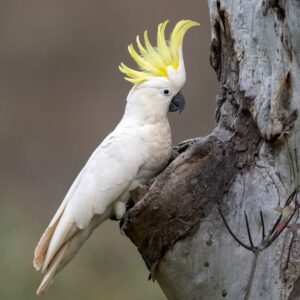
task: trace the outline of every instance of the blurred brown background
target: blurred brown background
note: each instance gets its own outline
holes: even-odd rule
[[[148,28],[152,41],[158,24],[166,19],[170,19],[171,27],[180,19],[192,19],[200,22],[202,26],[191,30],[185,38],[184,51],[187,73],[187,81],[184,91],[187,102],[186,110],[180,115],[176,114],[170,115],[174,144],[185,139],[209,133],[214,125],[214,101],[216,90],[216,77],[208,63],[210,28],[206,1],[196,0],[183,1],[165,0],[142,1],[136,0],[85,1],[65,0],[38,1],[30,0],[0,0],[0,183],[0,299],[11,300],[35,299],[34,293],[42,277],[32,269],[33,252],[38,239],[49,222],[71,183],[93,150],[114,127],[122,116],[130,84],[124,81],[117,67],[121,61],[134,66],[127,51],[127,45],[134,41],[136,35]],[[59,275],[44,299],[106,299],[110,300],[145,299],[165,299],[157,285],[147,281],[148,272],[136,249],[127,238],[120,235],[117,223],[109,221],[96,231],[71,264]]]

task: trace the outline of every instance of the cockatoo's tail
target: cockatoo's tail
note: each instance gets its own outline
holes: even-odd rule
[[[137,85],[141,84],[153,77],[165,77],[172,81],[177,81],[177,84],[183,86],[185,81],[185,72],[182,54],[182,46],[184,35],[189,29],[200,24],[190,20],[181,20],[176,25],[170,36],[169,42],[165,40],[165,31],[168,21],[159,24],[157,35],[157,45],[155,48],[150,44],[147,31],[144,32],[144,37],[145,47],[141,44],[139,36],[136,37],[137,46],[139,50],[140,54],[137,53],[132,44],[128,46],[128,50],[131,56],[140,68],[140,70],[135,70],[128,67],[122,63],[119,67],[120,71],[126,75],[125,79]]]

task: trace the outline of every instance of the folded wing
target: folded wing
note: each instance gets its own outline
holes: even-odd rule
[[[140,149],[132,144],[132,140],[127,137],[110,135],[95,151],[72,185],[61,205],[47,228],[41,238],[35,250],[34,265],[36,269],[46,273],[44,278],[36,294],[42,294],[47,288],[52,281],[55,274],[69,262],[77,252],[85,240],[89,237],[93,230],[105,220],[113,215],[113,204],[127,192],[132,182],[134,181],[142,162],[139,155]]]

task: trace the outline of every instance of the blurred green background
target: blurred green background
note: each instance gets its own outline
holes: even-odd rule
[[[184,91],[187,103],[186,109],[181,115],[171,114],[170,118],[175,144],[184,139],[207,134],[214,126],[214,102],[216,91],[216,77],[209,64],[210,27],[206,1],[196,0],[183,1],[165,0],[142,1],[136,0],[85,1],[65,0],[37,1],[31,0],[0,0],[0,209],[0,299],[11,300],[36,299],[35,292],[42,276],[33,270],[32,263],[33,253],[35,246],[75,177],[93,150],[114,127],[122,116],[130,84],[124,81],[117,67],[121,61],[134,66],[127,51],[127,45],[134,41],[136,35],[148,29],[153,41],[157,25],[166,19],[170,19],[172,27],[179,19],[192,19],[201,23],[201,27],[192,29],[187,35],[183,46],[187,72],[187,81]],[[157,285],[147,281],[148,272],[137,250],[126,237],[121,236],[116,222],[108,221],[95,232],[71,264],[59,274],[44,299],[90,299],[124,299],[166,299]]]

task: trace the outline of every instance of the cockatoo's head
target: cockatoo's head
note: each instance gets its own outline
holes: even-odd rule
[[[165,38],[165,31],[168,21],[159,24],[157,36],[157,46],[153,47],[149,41],[147,31],[144,32],[144,37],[145,47],[140,41],[139,36],[136,37],[137,46],[140,54],[137,53],[132,44],[128,46],[128,50],[131,56],[138,65],[140,70],[135,70],[128,67],[122,63],[119,67],[120,71],[126,75],[125,79],[134,84],[132,89],[128,96],[127,101],[132,103],[137,107],[152,109],[153,113],[160,112],[165,114],[169,111],[182,111],[184,107],[185,101],[181,92],[186,80],[186,75],[184,62],[182,52],[183,39],[186,32],[192,27],[200,24],[190,20],[182,20],[177,23],[170,36],[169,42]]]

